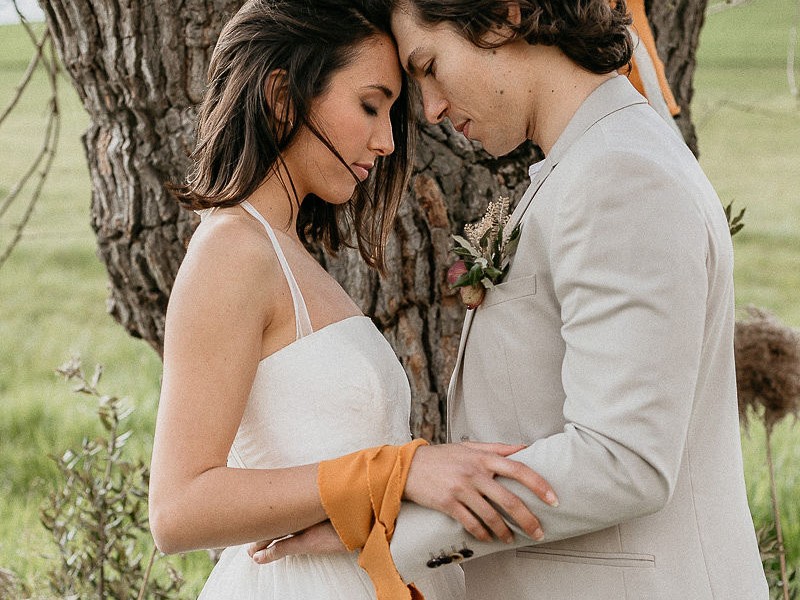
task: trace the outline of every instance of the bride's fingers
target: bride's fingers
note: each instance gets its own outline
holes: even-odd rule
[[[485,542],[492,541],[492,535],[480,520],[473,514],[469,508],[460,503],[455,505],[448,515],[460,523],[465,530],[475,538]]]
[[[490,453],[505,457],[520,451],[526,448],[526,445],[514,445],[502,443],[472,442],[462,442],[461,445],[471,449]]]
[[[513,541],[513,532],[510,530],[502,516],[483,496],[476,494],[462,500],[462,501],[469,511],[474,514],[485,527],[495,536],[504,542],[509,543]]]
[[[497,475],[518,481],[520,483],[530,490],[544,502],[554,507],[558,507],[559,503],[556,493],[547,481],[540,475],[528,466],[521,462],[511,459],[496,457],[489,466],[494,472]]]
[[[490,501],[496,506],[500,507],[517,525],[519,525],[528,536],[535,540],[541,540],[544,536],[539,519],[525,504],[522,500],[506,488],[494,480],[487,483],[482,491],[483,496]]]

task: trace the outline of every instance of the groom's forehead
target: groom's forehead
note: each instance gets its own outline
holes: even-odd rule
[[[400,62],[404,70],[411,76],[416,76],[420,74],[421,64],[434,49],[436,41],[433,28],[420,25],[410,14],[399,11],[393,16],[392,27],[397,46]]]

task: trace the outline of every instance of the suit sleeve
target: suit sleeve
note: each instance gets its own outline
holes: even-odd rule
[[[561,307],[562,333],[566,348],[562,364],[564,431],[539,440],[512,457],[525,463],[548,480],[559,495],[560,507],[550,508],[516,482],[503,480],[504,484],[526,502],[542,523],[546,542],[588,533],[661,510],[671,497],[678,476],[699,371],[708,291],[707,258],[709,237],[701,206],[709,200],[696,197],[700,192],[683,184],[680,173],[669,173],[655,158],[620,152],[603,154],[581,172],[562,171],[561,178],[570,182],[560,199],[549,243],[554,290]],[[392,555],[402,576],[414,579],[428,571],[424,563],[432,557],[468,544],[476,556],[536,543],[519,532],[513,545],[477,542],[448,517],[417,506],[403,507],[392,544]]]

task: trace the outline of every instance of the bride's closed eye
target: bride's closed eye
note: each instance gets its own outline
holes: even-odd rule
[[[377,116],[378,112],[376,108],[373,106],[365,102],[362,102],[362,107],[363,109],[368,115],[373,116]]]

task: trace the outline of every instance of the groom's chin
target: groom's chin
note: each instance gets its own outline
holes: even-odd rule
[[[489,142],[485,143],[478,141],[484,151],[486,152],[494,158],[500,158],[510,154],[522,146],[524,142],[514,144],[509,142]]]

